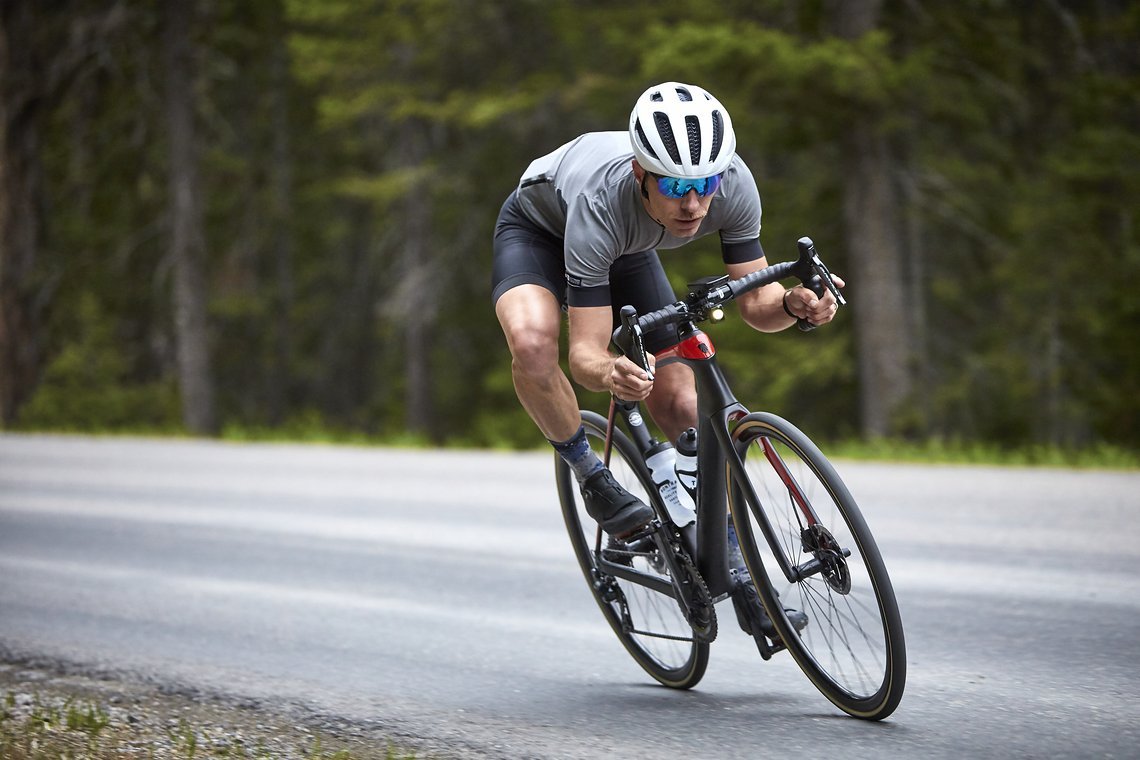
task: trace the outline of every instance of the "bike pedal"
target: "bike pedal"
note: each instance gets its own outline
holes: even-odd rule
[[[767,661],[771,659],[773,655],[785,650],[787,648],[782,639],[770,640],[762,633],[752,637],[763,660]]]
[[[631,533],[616,537],[620,541],[628,545],[635,545],[650,539],[660,529],[661,525],[660,520],[654,519],[639,528],[634,529]]]
[[[736,578],[731,594],[738,624],[743,631],[753,638],[763,659],[768,660],[775,654],[787,648],[778,635],[770,638],[764,631],[764,624],[772,625],[762,607],[755,588],[750,581],[743,582]]]

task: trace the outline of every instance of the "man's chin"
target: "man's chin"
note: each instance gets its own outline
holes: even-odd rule
[[[695,236],[699,230],[701,225],[701,220],[696,220],[690,224],[676,223],[671,231],[674,237],[685,238],[689,238]]]

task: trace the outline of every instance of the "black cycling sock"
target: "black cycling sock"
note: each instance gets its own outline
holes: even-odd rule
[[[727,541],[726,546],[728,554],[730,569],[736,571],[740,574],[748,575],[745,563],[743,559],[733,522],[730,516],[728,521],[727,530]]]
[[[574,472],[579,483],[604,467],[602,462],[590,447],[585,431],[584,426],[581,426],[575,435],[563,442],[549,441],[558,453]]]

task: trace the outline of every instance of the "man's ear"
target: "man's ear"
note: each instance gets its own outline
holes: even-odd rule
[[[639,163],[635,157],[632,161],[632,168],[635,178],[639,184],[641,189],[641,193],[644,198],[648,199],[649,195],[646,186],[647,172]]]

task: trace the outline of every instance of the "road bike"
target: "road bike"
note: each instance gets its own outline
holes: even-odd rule
[[[693,368],[698,396],[696,521],[682,528],[675,525],[646,464],[646,455],[656,444],[637,403],[612,399],[608,418],[587,409],[580,414],[591,445],[625,488],[653,506],[657,516],[646,527],[620,541],[606,536],[585,510],[579,487],[569,467],[556,455],[556,478],[563,514],[573,548],[593,596],[628,653],[651,677],[670,688],[689,689],[703,678],[718,629],[716,605],[741,590],[728,561],[727,530],[731,519],[747,570],[774,629],[771,637],[753,628],[753,639],[764,660],[785,649],[820,692],[841,710],[860,719],[881,720],[898,707],[905,686],[906,660],[903,627],[893,588],[876,542],[849,490],[816,445],[791,423],[769,412],[750,412],[737,400],[716,361],[714,343],[696,324],[723,319],[725,304],[758,287],[794,276],[821,296],[828,289],[844,303],[810,238],[800,238],[798,260],[775,264],[733,281],[726,275],[691,282],[686,299],[640,317],[632,307],[623,307],[613,345],[643,368],[649,368],[641,335],[664,325],[676,326],[679,343],[656,354],[657,366],[680,361]],[[784,608],[801,610],[809,624],[797,633]],[[801,330],[813,327],[800,319]]]

